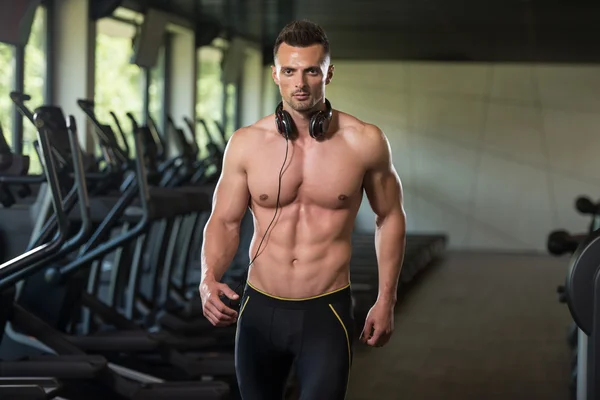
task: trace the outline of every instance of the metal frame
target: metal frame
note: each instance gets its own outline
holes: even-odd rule
[[[44,50],[46,54],[46,71],[44,90],[44,103],[49,104],[54,94],[54,67],[56,59],[54,53],[55,44],[54,25],[55,18],[54,17],[54,0],[46,0],[42,3],[45,8],[45,19],[44,23],[45,37]]]
[[[158,79],[162,80],[162,94],[159,99],[162,112],[161,113],[161,120],[159,126],[161,136],[162,134],[167,140],[166,133],[168,109],[167,92],[168,90],[170,93],[170,82],[168,73],[170,64],[171,50],[170,34],[167,30],[163,36],[162,45],[162,50],[163,56],[158,58],[158,63],[154,66],[163,72],[158,77]],[[148,70],[148,85],[146,90],[149,90],[150,83],[152,79],[152,71]],[[147,108],[149,111],[149,92],[146,95],[148,102]]]
[[[43,28],[45,39],[43,49],[46,60],[46,68],[44,72],[44,77],[43,102],[48,103],[53,91],[52,83],[53,65],[54,60],[53,49],[53,43],[54,39],[52,22],[53,0],[44,0],[38,7],[44,8]],[[13,90],[22,93],[24,92],[25,80],[25,46],[13,46],[13,53],[14,70],[13,83]],[[13,105],[12,114],[12,146],[14,154],[23,154],[23,117],[18,110],[16,105]]]
[[[172,36],[173,34],[167,31],[164,38],[164,54],[163,61],[164,65],[162,78],[164,82],[162,104],[163,102],[161,131],[166,137],[167,128],[168,124],[167,121],[171,104],[170,100],[171,90],[170,80],[171,70],[172,46]]]
[[[151,80],[151,69],[146,67],[141,67],[140,69],[142,73],[142,88],[143,86],[142,93],[142,119],[141,117],[142,124],[147,125],[149,121],[148,122],[149,112],[149,104],[150,100],[149,95],[149,91]]]
[[[21,94],[24,90],[25,60],[25,46],[14,46],[13,49],[14,74],[13,79],[13,89]],[[23,150],[23,118],[16,105],[13,104],[12,120],[12,142],[13,152],[17,154],[22,154]]]

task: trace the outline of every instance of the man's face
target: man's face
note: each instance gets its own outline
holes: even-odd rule
[[[282,43],[278,50],[275,66],[272,66],[272,76],[275,82],[279,87],[283,101],[297,111],[308,111],[323,101],[326,86],[332,79],[334,67],[330,63],[329,58],[324,53],[323,47],[319,44],[312,45],[307,47],[295,47]]]

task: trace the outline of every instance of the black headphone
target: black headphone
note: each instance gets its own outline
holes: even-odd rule
[[[332,109],[329,100],[325,99],[326,109],[325,111],[318,111],[314,114],[311,117],[309,125],[309,133],[312,138],[318,139],[323,137],[327,133],[332,116]],[[287,139],[289,139],[295,131],[293,120],[289,113],[283,109],[283,102],[280,102],[275,111],[275,119],[277,128],[280,134],[281,134]]]

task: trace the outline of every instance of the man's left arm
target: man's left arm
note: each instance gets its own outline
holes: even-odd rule
[[[403,204],[403,191],[401,181],[393,165],[391,151],[388,140],[380,129],[373,126],[368,126],[369,131],[365,138],[369,143],[365,147],[367,163],[367,169],[363,185],[371,207],[376,216],[375,225],[375,244],[377,257],[379,277],[379,289],[377,301],[367,318],[364,335],[367,343],[373,345],[382,345],[386,343],[390,336],[393,329],[393,312],[397,297],[398,284],[404,256],[406,239],[406,216]],[[372,336],[368,335],[372,329]]]

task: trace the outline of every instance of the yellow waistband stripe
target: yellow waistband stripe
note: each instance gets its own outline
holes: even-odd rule
[[[289,301],[299,301],[310,300],[326,296],[343,290],[349,287],[350,287],[350,283],[349,283],[343,287],[340,288],[323,294],[310,297],[302,298],[287,298],[275,296],[267,293],[259,289],[254,286],[249,282],[247,282],[248,286],[249,286],[256,291],[264,295],[278,300]]]

